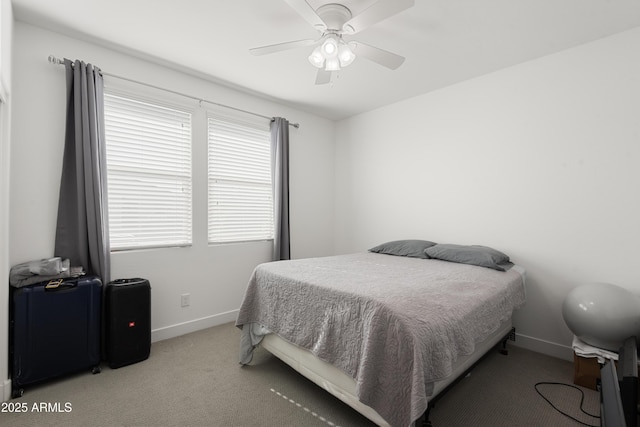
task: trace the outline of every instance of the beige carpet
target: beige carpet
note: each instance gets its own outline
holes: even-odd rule
[[[118,369],[104,367],[101,374],[83,373],[57,381],[27,388],[23,397],[4,403],[0,415],[0,426],[304,426],[371,426],[370,422],[298,374],[262,349],[257,351],[251,366],[242,368],[237,363],[239,331],[230,323],[180,337],[152,344],[151,358],[143,362]],[[572,382],[573,368],[571,363],[510,346],[510,354],[506,357],[493,350],[472,373],[457,384],[438,401],[431,414],[434,427],[529,426],[576,426],[580,424],[561,415],[536,393],[534,386],[537,382]],[[577,391],[559,386],[540,386],[541,391],[557,406],[588,424],[599,425],[599,420],[582,415],[579,409],[580,395]],[[599,413],[598,392],[586,389],[585,408],[592,413]],[[22,413],[10,412],[23,409]]]

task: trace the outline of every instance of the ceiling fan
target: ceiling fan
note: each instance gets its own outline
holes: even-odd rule
[[[287,42],[249,49],[253,55],[264,55],[299,47],[317,45],[308,58],[312,65],[318,68],[316,84],[325,84],[331,81],[333,73],[352,63],[356,56],[360,56],[393,70],[397,68],[404,62],[405,58],[394,53],[357,41],[344,41],[343,35],[349,36],[357,33],[414,5],[414,0],[379,0],[357,15],[353,16],[349,8],[341,4],[335,3],[326,4],[315,9],[305,0],[284,0],[320,33],[320,37],[316,39],[307,39]]]

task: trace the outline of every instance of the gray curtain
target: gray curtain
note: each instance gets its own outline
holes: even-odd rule
[[[286,119],[277,117],[272,120],[271,125],[271,157],[273,190],[274,212],[274,246],[273,259],[274,261],[290,259],[289,214],[289,123]]]
[[[55,255],[64,258],[69,258],[72,266],[82,266],[87,274],[97,274],[105,284],[110,281],[110,251],[108,235],[107,197],[106,188],[106,164],[103,104],[104,106],[103,81],[100,69],[91,65],[77,60],[73,63],[65,58],[67,97],[67,108],[66,129],[55,244]]]

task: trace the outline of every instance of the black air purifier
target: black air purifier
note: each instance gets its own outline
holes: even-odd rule
[[[139,278],[132,279],[120,279],[108,283],[105,290],[105,353],[107,364],[112,368],[117,368],[145,360],[149,357],[151,345],[151,287],[148,280]]]

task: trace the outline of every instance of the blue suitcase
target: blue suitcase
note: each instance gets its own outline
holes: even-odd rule
[[[25,386],[87,369],[95,373],[100,372],[101,354],[100,350],[101,336],[102,282],[97,276],[85,276],[77,278],[44,282],[20,288],[11,288],[10,313],[10,362],[13,398],[22,396]]]

